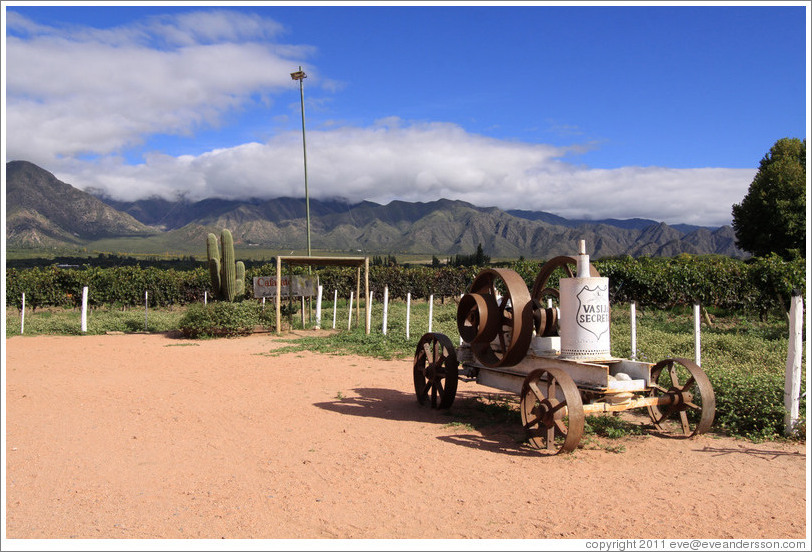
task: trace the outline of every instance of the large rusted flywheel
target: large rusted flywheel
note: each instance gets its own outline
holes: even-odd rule
[[[471,350],[479,362],[488,367],[506,367],[515,365],[523,359],[527,352],[532,338],[533,324],[533,310],[530,295],[522,277],[513,270],[501,268],[484,269],[475,277],[468,294],[464,295],[460,301],[457,319],[460,336],[471,345]]]
[[[551,276],[557,269],[561,268],[564,273],[563,277],[574,277],[577,263],[576,257],[570,256],[559,256],[550,260],[544,264],[536,278],[531,294],[532,298],[540,301],[546,296],[553,296],[559,299],[559,292],[557,288],[549,287],[548,282]],[[590,277],[601,277],[596,268],[590,262]]]

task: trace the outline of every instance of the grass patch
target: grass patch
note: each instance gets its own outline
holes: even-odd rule
[[[139,333],[161,333],[177,330],[181,316],[186,311],[186,307],[152,308],[146,313],[144,309],[125,309],[109,307],[89,309],[87,316],[87,335],[101,335],[110,332]],[[44,308],[35,310],[26,310],[24,324],[24,336],[46,335],[83,335],[81,328],[81,311],[77,309]],[[21,318],[19,309],[6,307],[6,337],[21,335]]]
[[[619,439],[634,435],[644,435],[644,430],[642,426],[625,420],[619,416],[615,416],[611,415],[589,415],[585,417],[585,424],[584,431],[585,435],[594,435],[611,439]]]

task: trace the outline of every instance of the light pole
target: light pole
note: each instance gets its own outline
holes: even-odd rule
[[[305,188],[306,210],[307,251],[307,255],[311,256],[310,214],[307,172],[306,137],[305,136],[305,118],[303,94],[303,79],[307,76],[300,65],[299,70],[290,74],[293,80],[298,80],[300,85],[301,112],[302,120],[303,153],[304,157],[304,180]]]

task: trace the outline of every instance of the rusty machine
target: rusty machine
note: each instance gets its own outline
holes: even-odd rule
[[[531,446],[549,453],[572,452],[581,440],[587,414],[646,408],[655,430],[670,436],[687,438],[710,430],[715,414],[715,395],[707,376],[697,364],[684,358],[669,358],[655,364],[613,357],[610,352],[610,318],[608,278],[602,277],[590,262],[582,239],[578,255],[556,257],[543,265],[530,292],[520,274],[510,269],[490,268],[482,270],[459,301],[457,316],[460,344],[457,348],[445,334],[429,333],[422,336],[417,346],[413,366],[414,384],[418,402],[442,409],[452,406],[460,379],[520,395],[521,418]],[[554,274],[559,275],[558,288],[549,285]]]

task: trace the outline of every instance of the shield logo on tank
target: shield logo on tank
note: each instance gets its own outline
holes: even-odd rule
[[[608,286],[602,286],[596,285],[593,289],[586,285],[576,295],[579,303],[576,315],[576,321],[577,325],[594,335],[596,339],[600,339],[602,335],[609,331],[609,313]]]

